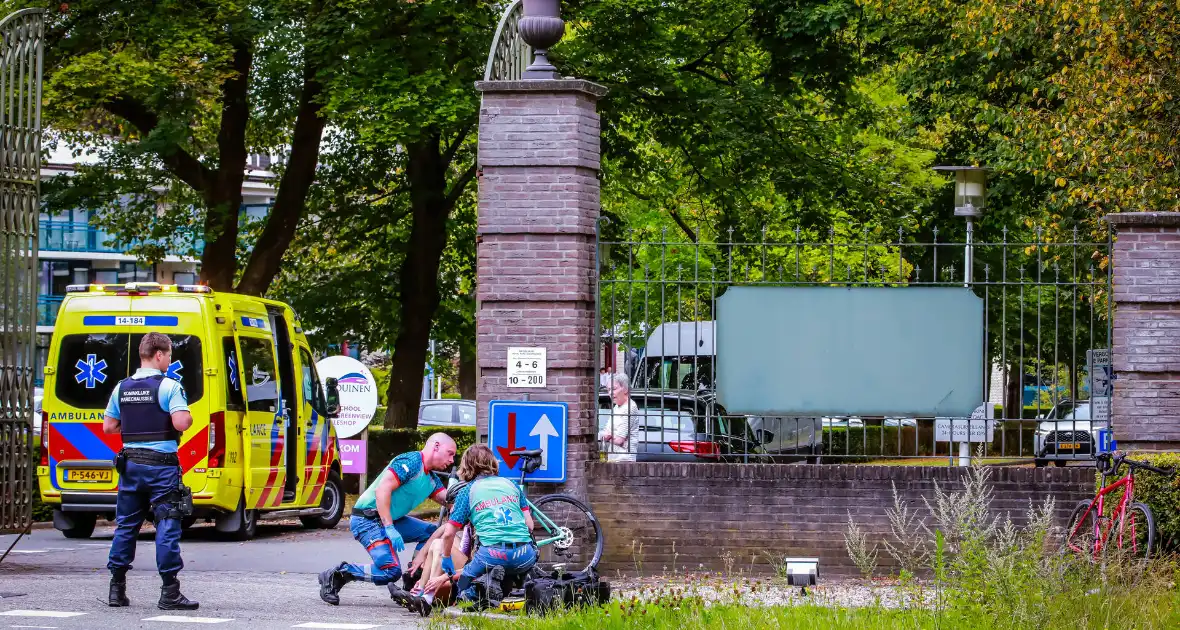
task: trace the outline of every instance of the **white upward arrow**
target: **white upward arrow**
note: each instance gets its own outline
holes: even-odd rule
[[[529,434],[530,437],[535,436],[540,436],[539,446],[542,451],[542,459],[541,470],[548,470],[549,437],[558,437],[558,432],[548,417],[544,413],[540,418]]]

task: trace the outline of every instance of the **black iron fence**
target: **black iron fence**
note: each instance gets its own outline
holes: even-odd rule
[[[39,191],[41,135],[41,83],[45,9],[23,9],[0,19],[0,149],[0,532],[21,531],[30,526],[35,465],[33,458],[33,397],[36,366],[34,362],[37,264],[37,219],[40,208]]]
[[[1033,227],[1001,232],[988,242],[944,242],[936,229],[912,235],[901,232],[888,237],[865,230],[815,234],[800,230],[755,242],[679,242],[666,237],[599,242],[600,442],[609,459],[704,461],[900,461],[924,458],[955,462],[969,451],[991,462],[1064,463],[1090,459],[1109,429],[1110,234]],[[718,401],[717,329],[718,299],[738,286],[815,287],[967,287],[983,301],[984,360],[981,404],[972,418],[874,416],[835,408],[824,414],[760,416],[730,414]],[[831,383],[835,388],[858,388],[862,383]],[[865,354],[862,361],[882,360]],[[726,360],[743,360],[729,353]],[[829,343],[841,344],[838,334]]]

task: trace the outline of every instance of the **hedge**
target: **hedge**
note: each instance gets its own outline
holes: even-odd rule
[[[35,476],[33,481],[35,488],[32,494],[32,520],[35,522],[43,522],[52,521],[53,517],[53,509],[51,505],[42,502],[39,487],[39,482]],[[34,464],[40,462],[40,445],[38,439],[32,451],[32,456]]]
[[[1139,470],[1135,473],[1135,501],[1146,503],[1151,509],[1157,526],[1157,537],[1155,549],[1165,552],[1180,552],[1180,477],[1167,477],[1152,472]],[[1130,455],[1131,459],[1145,461],[1161,468],[1175,468],[1180,471],[1180,453],[1159,453],[1135,452]],[[1108,496],[1107,505],[1116,505],[1121,493],[1117,492]],[[1126,468],[1121,468],[1120,475],[1126,475]],[[1096,481],[1101,482],[1101,474]],[[1114,479],[1107,479],[1108,483]]]
[[[919,426],[885,427],[878,421],[872,421],[864,427],[828,427],[823,430],[824,454],[839,457],[839,461],[850,463],[884,457],[935,456],[934,423],[923,421]],[[1027,423],[996,423],[993,441],[987,445],[986,457],[1029,457],[1033,456],[1035,427]],[[937,443],[938,453],[944,456],[947,452],[947,443]]]
[[[370,482],[376,472],[383,470],[396,455],[421,449],[430,435],[440,432],[451,436],[455,441],[457,446],[456,463],[464,450],[476,442],[476,432],[474,428],[457,428],[423,427],[415,429],[403,429],[385,430],[370,426],[368,433],[367,468]],[[354,493],[360,491],[357,486],[358,480],[357,475],[345,475],[345,492]]]

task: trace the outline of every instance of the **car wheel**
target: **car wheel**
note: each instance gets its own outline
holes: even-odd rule
[[[1034,460],[1035,467],[1039,468],[1041,467],[1045,467],[1047,464],[1047,460],[1038,458]]]
[[[1067,461],[1063,460],[1054,460],[1053,464],[1057,467],[1064,467],[1067,465]]]
[[[87,539],[91,537],[96,526],[97,515],[84,513],[76,513],[70,516],[73,523],[71,527],[61,530],[64,536],[69,539]]]

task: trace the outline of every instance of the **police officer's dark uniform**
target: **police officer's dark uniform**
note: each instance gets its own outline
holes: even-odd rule
[[[116,530],[109,556],[108,567],[112,574],[108,604],[112,606],[127,606],[126,577],[135,555],[137,535],[150,508],[154,518],[157,567],[163,581],[158,607],[165,610],[195,610],[200,605],[181,594],[177,574],[184,567],[180,552],[181,521],[186,512],[191,513],[191,494],[182,485],[177,449],[181,433],[173,427],[172,412],[188,410],[181,383],[164,377],[160,370],[144,367],[117,385],[105,415],[119,421],[124,447],[116,459],[116,468],[120,474],[116,511]],[[140,353],[148,344],[146,338]]]

